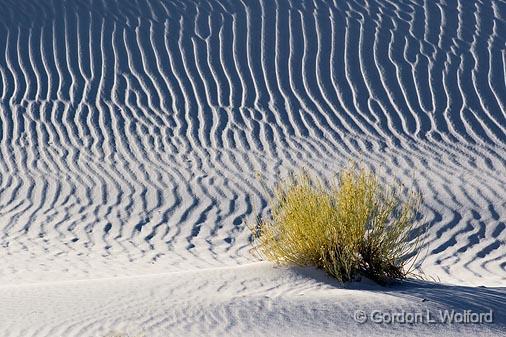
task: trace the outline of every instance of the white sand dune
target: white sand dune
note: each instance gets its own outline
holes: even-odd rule
[[[506,3],[501,0],[468,1],[376,0],[299,1],[279,0],[138,0],[134,1],[90,0],[1,0],[0,5],[0,258],[0,336],[103,336],[113,331],[149,336],[188,335],[342,335],[406,334],[408,326],[357,325],[350,316],[357,307],[394,308],[417,308],[425,295],[431,308],[495,309],[494,325],[417,325],[414,334],[499,334],[506,329],[504,313],[506,272]],[[424,283],[387,290],[369,286],[343,290],[321,275],[317,280],[300,269],[274,269],[268,264],[255,262],[244,223],[266,212],[268,194],[255,177],[260,174],[269,186],[289,172],[303,167],[323,177],[329,177],[351,160],[361,161],[387,181],[395,180],[418,189],[425,195],[422,210],[428,230],[422,271],[453,286]]]
[[[295,269],[276,269],[268,264],[260,263],[233,267],[207,269],[159,275],[79,281],[45,283],[2,287],[0,294],[10,309],[2,313],[2,331],[5,336],[222,336],[407,336],[500,336],[504,334],[504,298],[506,294],[505,290],[483,289],[478,292],[473,288],[458,286],[446,286],[415,283],[387,289],[371,284],[354,285],[344,288],[326,278],[321,272]],[[477,312],[494,311],[494,320],[503,324],[433,324],[419,323],[414,325],[398,324],[357,323],[353,318],[356,310],[388,312],[394,308],[395,312],[429,313],[431,320],[439,320],[439,310],[451,308],[459,312],[470,310]]]

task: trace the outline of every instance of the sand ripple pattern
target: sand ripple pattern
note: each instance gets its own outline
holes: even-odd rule
[[[2,255],[0,278],[6,282],[22,278],[49,279],[53,273],[68,270],[68,274],[83,278],[92,269],[95,275],[128,274],[132,268],[149,270],[154,265],[175,269],[239,263],[249,260],[248,234],[243,223],[266,211],[265,193],[255,177],[259,172],[269,184],[289,170],[304,167],[327,177],[350,159],[361,160],[387,180],[395,179],[418,188],[425,194],[423,210],[429,225],[426,270],[451,281],[501,282],[505,280],[506,165],[506,4],[502,0],[468,1],[411,0],[389,1],[356,1],[220,0],[204,1],[154,0],[118,1],[72,0],[66,1],[2,0],[0,6],[0,219]]]

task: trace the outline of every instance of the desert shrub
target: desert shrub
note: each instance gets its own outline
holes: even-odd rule
[[[416,225],[417,210],[420,200],[419,194],[412,192],[402,199],[400,186],[384,186],[374,174],[367,170],[354,165],[342,171],[336,179],[327,184],[305,172],[292,176],[275,187],[274,195],[270,203],[271,211],[268,218],[259,220],[255,225],[250,227],[253,233],[255,247],[260,256],[281,264],[294,264],[304,266],[315,266],[322,269],[341,282],[352,280],[361,275],[381,283],[404,278],[413,271],[408,265],[407,255],[411,255],[410,267],[418,256],[416,252],[420,245],[420,240],[409,237]]]

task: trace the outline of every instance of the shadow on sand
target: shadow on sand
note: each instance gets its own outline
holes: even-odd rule
[[[506,314],[504,309],[506,308],[506,287],[488,287],[478,286],[476,287],[446,284],[428,281],[410,279],[393,283],[387,286],[382,286],[377,284],[370,280],[364,278],[360,281],[342,284],[326,275],[323,271],[310,268],[292,267],[296,272],[307,277],[336,288],[382,293],[406,299],[410,299],[416,302],[426,302],[438,305],[449,310],[454,310],[457,312],[463,312],[467,310],[477,313],[493,312],[493,323],[499,327],[506,329]]]

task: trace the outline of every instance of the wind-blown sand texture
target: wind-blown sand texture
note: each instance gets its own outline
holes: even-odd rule
[[[326,1],[250,0],[138,0],[134,1],[90,0],[0,0],[0,278],[0,336],[104,336],[119,332],[124,336],[243,335],[358,335],[497,334],[505,333],[506,271],[506,3],[502,0],[347,0]],[[368,284],[340,287],[315,270],[280,268],[255,261],[245,223],[267,213],[267,194],[256,177],[260,175],[269,187],[289,172],[303,167],[327,179],[351,160],[361,161],[388,182],[397,181],[419,189],[424,195],[422,211],[428,229],[422,271],[451,285],[418,283],[386,289]],[[482,325],[407,325],[356,324],[351,316],[357,308],[418,310],[422,307],[495,310],[494,324]]]

